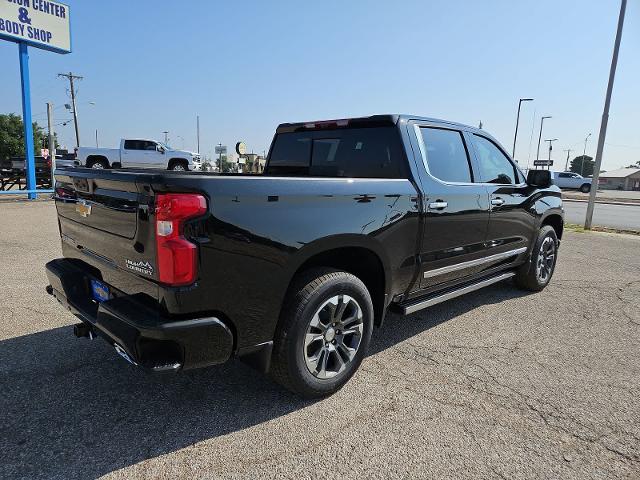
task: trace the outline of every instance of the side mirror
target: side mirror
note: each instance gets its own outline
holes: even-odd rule
[[[156,148],[156,150],[160,153],[164,154],[165,153],[165,149],[160,145],[157,145]]]
[[[529,170],[527,174],[527,184],[533,186],[540,188],[548,188],[553,184],[550,170]]]

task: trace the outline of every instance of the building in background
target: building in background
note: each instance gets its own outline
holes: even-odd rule
[[[623,168],[617,170],[601,173],[599,178],[598,187],[599,189],[622,190],[631,190],[640,191],[640,168]]]
[[[250,173],[259,174],[263,173],[265,166],[266,162],[266,158],[260,155],[251,153],[252,154],[246,154],[242,156],[244,158],[245,162],[243,166],[243,173]]]

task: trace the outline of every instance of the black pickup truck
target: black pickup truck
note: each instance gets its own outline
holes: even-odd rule
[[[48,292],[81,319],[74,332],[81,337],[103,336],[125,360],[153,371],[175,371],[222,363],[235,356],[267,373],[283,385],[305,397],[318,397],[336,392],[356,371],[367,351],[374,328],[381,325],[389,308],[407,314],[512,277],[518,287],[539,292],[548,284],[553,273],[563,229],[563,211],[559,189],[552,184],[548,170],[529,171],[527,179],[497,141],[482,130],[446,121],[403,115],[377,115],[372,117],[279,125],[271,146],[263,175],[127,170],[58,169],[56,175],[55,197],[64,257],[47,263]]]

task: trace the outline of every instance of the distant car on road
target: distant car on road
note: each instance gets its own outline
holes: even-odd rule
[[[201,159],[199,154],[192,152],[174,149],[158,141],[142,139],[122,139],[119,148],[115,149],[81,147],[77,149],[76,156],[81,167],[87,167],[95,169],[120,168],[148,168],[180,171],[193,170],[198,171],[202,169]]]
[[[574,172],[552,172],[552,177],[553,183],[562,189],[577,189],[584,193],[590,192],[592,182],[592,178],[586,178]]]

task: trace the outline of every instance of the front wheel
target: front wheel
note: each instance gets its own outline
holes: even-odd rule
[[[187,171],[188,169],[188,165],[186,161],[179,160],[177,161],[172,161],[170,164],[168,169],[172,171]]]
[[[340,389],[355,373],[367,352],[373,327],[373,308],[370,295],[364,283],[350,273],[328,269],[312,269],[295,279],[275,336],[271,375],[278,383],[305,398],[317,398],[329,395]]]
[[[515,281],[520,288],[531,291],[540,291],[546,287],[554,273],[557,260],[558,242],[557,236],[553,227],[546,225],[541,228],[533,248],[530,262],[526,263],[519,268],[516,274]]]

